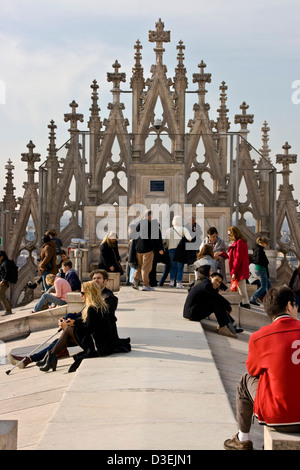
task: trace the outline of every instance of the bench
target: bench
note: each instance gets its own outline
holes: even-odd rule
[[[0,450],[17,450],[17,435],[18,421],[16,420],[0,420]]]
[[[264,450],[300,450],[300,433],[283,433],[274,429],[273,427],[264,426]]]

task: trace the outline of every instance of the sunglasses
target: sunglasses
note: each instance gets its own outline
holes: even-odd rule
[[[85,292],[80,292],[80,295],[85,295]]]

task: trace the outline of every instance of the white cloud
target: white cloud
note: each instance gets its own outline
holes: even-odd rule
[[[258,0],[243,2],[236,0],[187,0],[181,3],[167,0],[138,1],[134,0],[107,2],[96,0],[56,0],[50,1],[25,0],[0,1],[1,20],[0,47],[0,81],[5,84],[6,105],[0,104],[0,124],[2,132],[0,155],[2,163],[11,158],[20,172],[20,153],[26,151],[26,145],[31,138],[36,145],[36,151],[45,155],[48,144],[48,124],[53,118],[58,126],[58,145],[68,138],[68,123],[63,123],[63,114],[69,112],[69,103],[74,99],[79,105],[78,112],[84,113],[85,121],[81,126],[85,130],[89,112],[92,79],[97,79],[99,86],[99,103],[102,119],[108,115],[107,105],[111,98],[111,85],[106,80],[106,73],[111,71],[113,62],[118,59],[128,78],[122,89],[130,90],[129,80],[134,62],[134,43],[139,38],[143,44],[142,61],[146,77],[150,77],[150,66],[156,61],[152,44],[148,43],[148,31],[155,29],[155,24],[161,17],[166,29],[171,31],[171,43],[165,46],[166,51],[164,61],[168,69],[168,76],[173,77],[177,54],[176,45],[181,38],[186,46],[185,61],[189,79],[189,89],[195,89],[191,76],[198,71],[198,63],[203,59],[207,64],[207,72],[212,73],[212,83],[208,85],[207,101],[211,104],[212,119],[218,104],[220,83],[224,79],[228,86],[228,101],[231,123],[235,113],[239,112],[239,106],[244,99],[250,106],[249,112],[254,113],[253,135],[259,135],[262,122],[266,119],[276,130],[276,135],[269,136],[273,153],[280,153],[284,140],[291,140],[292,152],[300,154],[300,146],[292,130],[300,126],[300,106],[291,104],[292,82],[300,79],[299,66],[299,30],[298,23],[300,4],[295,0],[282,1]],[[131,107],[127,105],[125,115],[130,119]],[[187,116],[192,118],[192,107],[187,108]],[[0,189],[6,184],[2,176]],[[196,96],[192,95],[188,101],[196,100]],[[255,142],[255,147],[260,148],[260,142]],[[128,95],[123,95],[125,100],[129,100]]]

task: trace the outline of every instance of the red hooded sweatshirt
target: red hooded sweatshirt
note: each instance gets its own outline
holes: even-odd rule
[[[246,363],[248,372],[253,376],[259,376],[258,386],[256,396],[254,402],[254,413],[260,422],[271,426],[282,425],[300,424],[300,321],[299,321],[286,314],[276,318],[270,325],[263,327],[251,335],[249,342],[249,351]]]

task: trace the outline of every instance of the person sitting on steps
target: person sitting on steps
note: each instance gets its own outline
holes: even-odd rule
[[[192,288],[189,292],[184,305],[183,317],[192,321],[199,321],[204,319],[213,313],[215,314],[219,325],[217,330],[218,334],[236,338],[238,333],[243,332],[243,329],[237,326],[230,314],[232,307],[225,297],[218,292],[223,280],[222,274],[216,272],[211,274],[209,278],[203,280]]]

